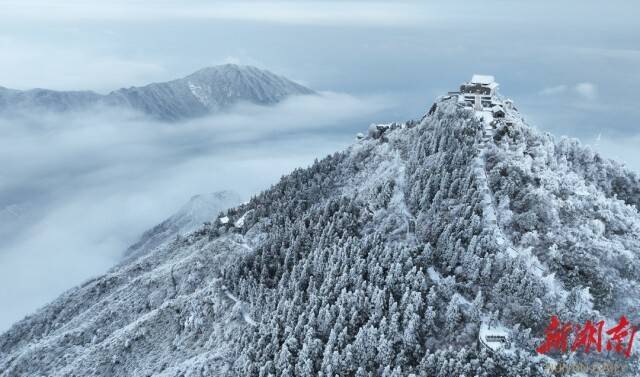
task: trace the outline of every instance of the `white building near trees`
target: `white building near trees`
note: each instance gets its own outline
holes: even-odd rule
[[[465,102],[477,110],[482,110],[486,108],[492,108],[494,105],[494,98],[497,93],[497,89],[499,85],[495,80],[494,76],[474,74],[469,82],[463,83],[460,87],[460,92]]]

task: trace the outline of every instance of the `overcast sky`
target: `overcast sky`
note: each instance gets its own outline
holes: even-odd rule
[[[238,2],[220,3],[208,1],[55,1],[12,0],[0,2],[0,85],[15,88],[89,89],[104,92],[123,86],[136,85],[183,76],[205,66],[227,62],[250,64],[269,69],[317,89],[349,93],[354,95],[378,93],[396,97],[396,111],[388,115],[401,119],[419,116],[437,94],[454,88],[474,72],[495,74],[502,86],[502,92],[514,98],[524,112],[538,127],[562,134],[589,139],[600,134],[604,137],[626,137],[637,132],[640,109],[634,97],[640,87],[640,24],[636,19],[640,6],[631,1],[542,1],[532,2],[492,1],[475,2],[449,1],[446,5],[426,2]]]
[[[104,93],[116,88],[178,78],[206,66],[230,62],[253,65],[279,73],[317,90],[333,92],[313,101],[289,102],[272,109],[252,109],[249,114],[191,122],[188,127],[159,131],[158,125],[128,119],[112,114],[31,120],[28,124],[0,122],[0,206],[18,202],[39,211],[0,245],[0,330],[74,284],[106,269],[139,233],[164,218],[194,194],[232,188],[246,195],[266,187],[284,173],[344,146],[372,122],[414,119],[422,115],[437,95],[452,90],[474,73],[494,74],[501,85],[501,92],[513,99],[530,123],[551,133],[579,138],[607,155],[625,160],[631,168],[640,171],[640,108],[636,94],[640,89],[640,5],[633,1],[542,1],[424,2],[239,2],[219,3],[208,1],[0,1],[0,86],[15,88],[87,89]],[[201,140],[200,132],[214,132],[218,136]],[[264,128],[251,127],[260,121]]]

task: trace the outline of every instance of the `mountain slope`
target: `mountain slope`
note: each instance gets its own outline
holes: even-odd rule
[[[0,113],[14,113],[36,111],[84,111],[96,106],[110,106],[138,111],[161,120],[172,121],[197,117],[224,110],[240,102],[246,102],[263,105],[274,104],[291,95],[314,94],[312,90],[270,72],[253,67],[229,64],[202,69],[184,78],[162,83],[155,83],[140,87],[123,88],[104,95],[88,91],[57,91],[42,89],[35,89],[24,91],[13,90],[0,87]]]
[[[241,202],[239,195],[233,192],[227,191],[221,191],[213,193],[194,196],[174,214],[159,224],[144,232],[138,241],[127,249],[125,255],[126,259],[138,257],[153,250],[158,247],[166,244],[174,239],[178,236],[184,236],[192,232],[213,219],[221,212],[226,209],[236,205]]]
[[[534,353],[551,314],[576,323],[585,318],[617,318],[621,313],[637,324],[640,293],[638,264],[640,240],[636,190],[638,178],[619,164],[602,158],[573,141],[559,140],[534,130],[521,121],[488,129],[487,122],[452,98],[442,100],[421,122],[374,126],[367,138],[304,169],[298,169],[248,203],[232,209],[214,223],[70,291],[0,336],[0,376],[17,376],[35,374],[117,376],[137,375],[184,376],[409,376],[527,376],[548,375],[543,368],[548,360]],[[501,353],[479,345],[479,330],[488,323],[509,333],[513,346]],[[632,376],[637,354],[627,361]]]
[[[16,90],[0,87],[0,113],[15,113],[23,111],[47,111],[60,112],[77,110],[81,110],[95,105],[101,100],[102,96],[94,92],[88,91],[57,91],[45,89],[34,89],[23,91]]]

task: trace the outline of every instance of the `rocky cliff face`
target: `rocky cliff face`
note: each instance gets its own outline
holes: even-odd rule
[[[432,113],[418,122],[377,126],[363,139],[305,169],[296,170],[269,189],[187,236],[118,266],[110,272],[68,292],[0,336],[0,376],[48,375],[75,376],[336,376],[528,376],[547,375],[544,364],[559,356],[541,357],[534,351],[552,314],[577,324],[588,318],[614,320],[622,314],[638,324],[640,227],[636,175],[571,140],[559,140],[529,128],[513,108],[508,111],[511,123],[489,123],[482,115],[462,107],[455,97],[438,102]],[[478,336],[488,323],[510,338],[510,345],[495,350],[482,346]],[[623,361],[635,369],[638,354]]]

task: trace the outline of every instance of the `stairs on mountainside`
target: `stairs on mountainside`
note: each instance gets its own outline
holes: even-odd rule
[[[499,122],[494,121],[490,123],[483,121],[483,132],[481,140],[478,144],[478,156],[476,160],[475,170],[478,180],[481,184],[481,191],[483,195],[483,206],[484,216],[491,227],[495,227],[497,237],[497,241],[498,246],[505,247],[508,255],[513,258],[523,253],[515,249],[501,227],[498,218],[496,209],[497,207],[495,197],[489,185],[486,170],[486,164],[484,158],[487,144],[491,141],[495,133],[495,124]],[[532,267],[532,272],[538,276],[542,277],[545,269],[538,259],[534,256],[531,257],[529,267]]]

